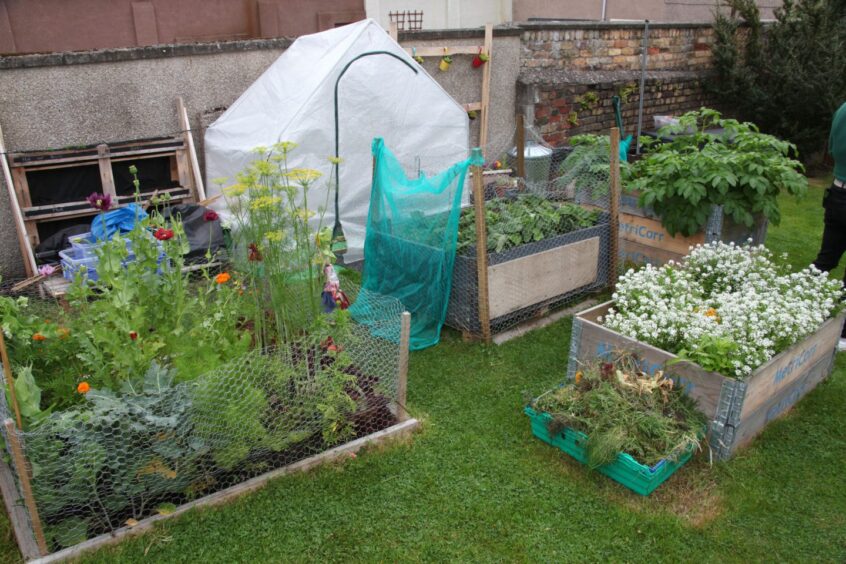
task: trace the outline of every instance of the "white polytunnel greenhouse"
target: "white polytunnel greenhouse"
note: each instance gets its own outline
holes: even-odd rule
[[[205,135],[205,155],[209,197],[219,193],[222,187],[212,179],[227,178],[230,183],[256,155],[252,149],[286,140],[299,145],[288,157],[288,166],[316,169],[325,173],[308,198],[310,208],[326,207],[323,225],[336,226],[336,209],[347,241],[346,263],[362,259],[372,179],[371,143],[375,137],[382,137],[410,176],[437,173],[469,155],[469,121],[466,111],[375,21],[371,19],[299,38],[209,127]],[[336,208],[333,166],[328,157],[339,156]],[[226,216],[225,198],[212,205]]]

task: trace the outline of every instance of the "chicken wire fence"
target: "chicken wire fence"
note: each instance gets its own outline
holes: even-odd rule
[[[14,477],[19,505],[26,499],[25,480],[30,483],[35,511],[27,506],[27,517],[37,538],[41,529],[49,553],[157,514],[166,514],[183,504],[324,451],[330,447],[384,429],[397,422],[402,406],[398,397],[402,306],[397,300],[344,285],[352,303],[365,306],[368,312],[367,325],[350,322],[332,327],[332,338],[308,336],[263,349],[255,349],[189,381],[181,381],[172,367],[154,362],[142,377],[127,381],[120,390],[90,390],[81,401],[22,429],[8,423],[16,417],[4,394],[0,394],[0,413],[7,422],[2,433],[5,444],[4,458]],[[60,307],[41,283],[13,293],[7,283],[1,294],[17,299],[26,298],[32,314],[57,317]],[[23,458],[15,456],[13,445],[19,445]]]
[[[591,137],[576,145],[562,148],[550,147],[532,128],[526,128],[523,163],[519,161],[514,135],[493,141],[485,148],[486,165],[483,175],[484,219],[480,224],[472,194],[460,218],[457,250],[446,323],[468,335],[485,338],[574,303],[608,284],[612,265],[610,203],[610,143],[607,137]],[[477,232],[482,226],[486,239],[484,255],[480,255]]]

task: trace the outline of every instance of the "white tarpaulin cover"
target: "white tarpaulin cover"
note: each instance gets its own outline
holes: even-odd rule
[[[324,172],[321,197],[309,198],[309,202],[324,202],[332,169],[328,158],[335,152],[334,97],[336,82],[347,64],[363,54],[375,51],[386,51],[401,57],[401,61],[389,55],[378,54],[361,57],[349,66],[338,84],[338,120],[340,167],[340,217],[349,247],[346,261],[359,260],[362,256],[372,177],[371,144],[374,137],[381,137],[411,175],[437,173],[469,155],[469,119],[464,109],[372,19],[298,38],[208,129],[204,138],[209,197],[221,191],[211,180],[220,177],[234,178],[255,156],[250,150],[258,146],[269,146],[279,141],[293,141],[299,146],[290,156],[289,166],[313,168]],[[329,200],[323,224],[332,227],[334,218],[333,195]],[[225,204],[221,198],[215,205],[225,215]]]

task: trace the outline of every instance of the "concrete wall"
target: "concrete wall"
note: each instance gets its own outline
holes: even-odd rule
[[[713,13],[716,2],[712,0],[606,0],[606,20],[641,20],[648,19],[654,22],[709,22],[713,20]],[[533,18],[598,20],[602,18],[602,0],[513,0],[513,21],[523,22]],[[761,10],[763,19],[773,18],[773,9],[782,4],[782,0],[758,0],[757,4]]]
[[[54,52],[207,41],[296,36],[315,32],[365,18],[363,0],[74,0],[1,0],[0,5],[0,53]]]

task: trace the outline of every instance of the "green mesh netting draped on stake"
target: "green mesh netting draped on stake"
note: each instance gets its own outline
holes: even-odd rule
[[[373,182],[365,240],[362,291],[378,293],[398,299],[411,314],[410,349],[417,350],[437,344],[445,318],[451,287],[463,187],[470,165],[483,166],[480,149],[474,149],[471,157],[434,176],[408,178],[400,163],[385,145],[383,139],[377,137],[372,144],[374,163]],[[356,303],[351,308],[352,315],[360,323],[367,324],[370,314],[366,305],[360,306]]]

